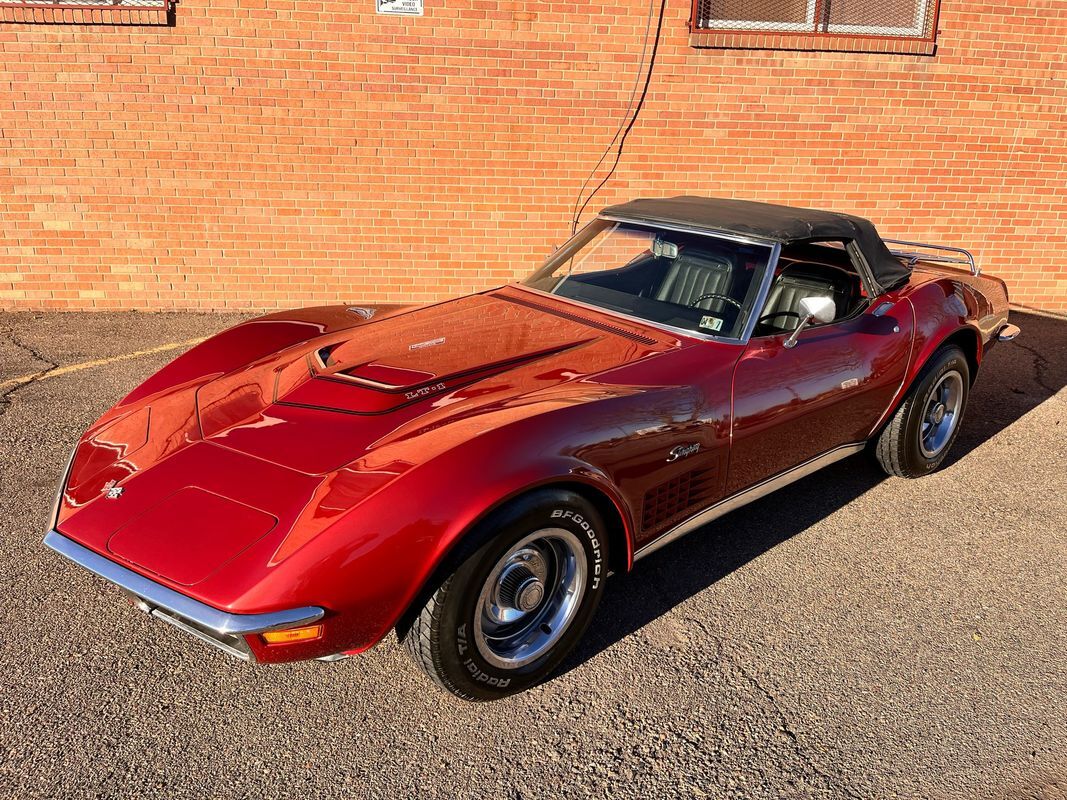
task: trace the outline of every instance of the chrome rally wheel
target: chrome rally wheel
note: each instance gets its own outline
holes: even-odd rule
[[[939,455],[951,439],[960,419],[964,394],[963,379],[958,371],[950,370],[940,377],[928,398],[919,433],[919,445],[924,457],[933,458]]]
[[[584,634],[602,595],[608,568],[608,535],[598,509],[582,495],[569,489],[544,488],[530,492],[494,511],[464,535],[463,541],[398,628],[398,635],[415,662],[442,688],[467,700],[491,700],[525,690],[549,677]]]
[[[538,659],[557,643],[573,620],[584,591],[587,569],[587,560],[581,542],[575,534],[563,528],[552,528],[538,531],[522,539],[494,566],[484,584],[478,602],[479,612],[475,618],[475,643],[482,656],[491,664],[506,669],[520,667]]]
[[[958,345],[947,345],[938,350],[922,369],[902,403],[873,443],[875,456],[887,473],[895,476],[913,478],[929,474],[940,467],[959,433],[966,407],[971,380],[970,363]]]

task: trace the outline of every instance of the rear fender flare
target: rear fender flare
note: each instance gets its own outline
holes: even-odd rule
[[[973,316],[973,311],[964,299],[968,294],[958,290],[958,282],[945,280],[925,286],[910,299],[914,312],[914,337],[909,365],[900,389],[872,432],[871,437],[875,437],[900,406],[927,364],[937,351],[947,343],[959,341],[971,366],[971,380],[973,384],[983,356],[982,336]]]

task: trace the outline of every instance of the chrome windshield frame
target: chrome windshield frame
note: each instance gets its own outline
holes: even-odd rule
[[[770,253],[752,304],[752,310],[740,335],[736,337],[725,337],[659,322],[642,317],[538,289],[520,282],[514,285],[523,290],[534,292],[570,304],[648,326],[652,328],[698,340],[737,345],[747,345],[758,321],[758,312],[766,303],[782,247],[781,243],[768,239],[744,236],[700,227],[602,214],[582,228],[551,254],[533,274],[537,274],[571,255],[566,253],[573,243],[582,239],[590,227],[600,222],[640,225],[645,227],[685,233],[747,244],[767,247]]]

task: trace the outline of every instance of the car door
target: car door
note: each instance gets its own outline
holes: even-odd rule
[[[730,495],[841,446],[864,441],[881,418],[902,384],[907,370],[913,338],[913,312],[909,301],[891,295],[876,299],[860,314],[838,322],[807,328],[800,333],[795,347],[785,348],[786,333],[751,338],[734,371],[732,440],[726,494]]]

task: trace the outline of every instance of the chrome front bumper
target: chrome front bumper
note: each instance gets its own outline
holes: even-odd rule
[[[52,530],[44,538],[45,545],[82,567],[116,585],[133,597],[138,608],[236,657],[246,660],[252,659],[251,653],[243,637],[252,634],[314,623],[325,615],[322,608],[312,606],[258,614],[235,614],[221,611],[164,586],[114,562]]]

